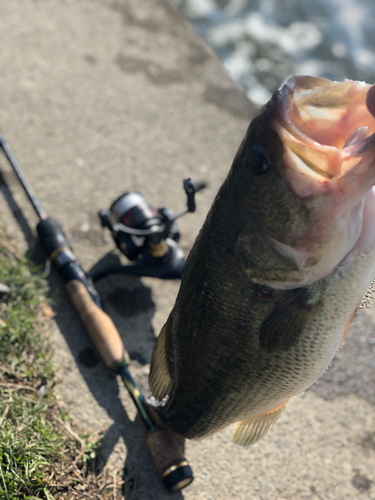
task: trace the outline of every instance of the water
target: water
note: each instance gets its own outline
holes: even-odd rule
[[[375,83],[375,2],[371,0],[170,0],[178,9],[190,19],[195,29],[219,55],[232,78],[244,86],[250,98],[258,104],[264,104],[287,77],[296,74],[307,74],[341,81],[346,78],[364,81],[371,83]]]

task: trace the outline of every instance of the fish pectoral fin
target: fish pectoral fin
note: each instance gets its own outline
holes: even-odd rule
[[[166,323],[162,329],[158,338],[153,354],[152,354],[150,370],[149,381],[150,388],[153,395],[158,401],[160,401],[167,396],[172,386],[172,378],[170,374],[167,361],[166,342]]]
[[[232,442],[241,446],[248,446],[253,444],[263,437],[279,417],[287,402],[282,405],[262,415],[242,420],[236,423],[232,435]]]
[[[306,325],[307,321],[309,320],[319,303],[311,304],[306,301],[305,297],[297,295],[276,306],[272,312],[268,315],[262,324],[259,331],[259,340],[260,346],[268,352],[274,352],[278,350],[287,350],[297,342]]]

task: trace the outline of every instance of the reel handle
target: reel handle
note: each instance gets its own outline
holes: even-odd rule
[[[183,187],[187,196],[187,211],[192,213],[196,211],[195,195],[197,192],[203,189],[207,186],[207,183],[205,182],[194,181],[190,178],[183,180]]]

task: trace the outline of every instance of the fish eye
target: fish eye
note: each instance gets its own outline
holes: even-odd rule
[[[261,146],[255,145],[252,150],[247,156],[246,161],[246,165],[249,169],[251,173],[258,176],[263,175],[269,170],[271,164],[270,159],[266,152],[265,152]]]

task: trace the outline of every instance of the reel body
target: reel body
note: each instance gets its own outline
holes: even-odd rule
[[[141,194],[135,191],[125,193],[114,201],[109,210],[100,210],[99,215],[102,226],[108,228],[119,250],[131,261],[135,261],[135,265],[123,266],[112,266],[90,274],[91,279],[95,280],[112,273],[118,272],[142,276],[149,276],[164,279],[181,279],[186,262],[182,251],[178,244],[180,235],[176,219],[188,213],[195,211],[195,193],[205,187],[205,183],[195,183],[190,179],[182,181],[187,197],[187,209],[176,216],[167,208],[161,207],[156,210],[149,205]]]

